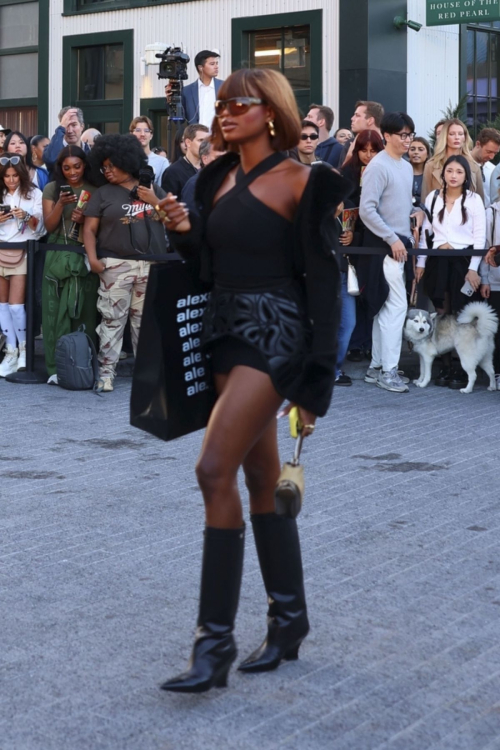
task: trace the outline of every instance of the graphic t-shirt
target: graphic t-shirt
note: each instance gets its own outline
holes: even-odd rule
[[[64,206],[60,222],[56,230],[48,235],[47,242],[55,244],[76,244],[74,240],[69,239],[68,235],[72,226],[71,215],[77,206],[77,202]],[[54,181],[48,183],[43,190],[43,199],[56,203],[59,198],[59,189],[57,183]],[[82,191],[88,192],[92,195],[96,188],[85,180],[80,187],[73,189],[74,194],[79,198]],[[83,223],[79,229],[79,233],[78,242],[83,244]],[[85,215],[88,205],[87,203],[83,210]]]
[[[121,186],[108,184],[98,189],[88,203],[85,216],[99,218],[100,222],[97,237],[97,258],[142,259],[146,255],[166,254],[166,242],[164,228],[153,206],[140,200],[131,198],[129,190]],[[153,189],[159,201],[167,195],[161,187],[153,184]]]

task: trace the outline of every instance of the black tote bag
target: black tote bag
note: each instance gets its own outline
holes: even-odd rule
[[[130,410],[130,421],[132,425],[166,441],[172,440],[205,427],[215,400],[215,396],[206,360],[200,348],[202,316],[208,300],[208,293],[189,265],[179,261],[151,265],[144,306],[133,377]]]

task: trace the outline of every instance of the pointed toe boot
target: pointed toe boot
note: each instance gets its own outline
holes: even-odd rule
[[[298,660],[299,647],[309,631],[303,579],[303,573],[297,524],[295,520],[271,514],[254,514],[251,518],[261,571],[268,598],[268,629],[267,636],[259,647],[239,665],[238,670],[245,672],[261,672],[275,670],[282,660]]]
[[[237,655],[237,651],[233,635],[234,622],[238,605],[242,574],[244,541],[244,527],[240,529],[219,529],[207,527],[205,531],[199,613],[195,641],[189,663],[186,671],[161,685],[161,689],[172,692],[195,693],[205,692],[214,687],[226,687],[228,672]]]

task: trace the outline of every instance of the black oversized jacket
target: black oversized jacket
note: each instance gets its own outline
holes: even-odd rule
[[[307,308],[307,314],[312,324],[312,338],[310,351],[304,360],[302,368],[287,394],[281,394],[318,416],[324,416],[330,403],[335,377],[337,346],[337,332],[340,320],[341,306],[339,269],[335,253],[337,242],[334,221],[334,210],[352,188],[350,182],[326,166],[318,165],[313,167],[294,219],[294,245],[290,249],[293,261],[294,276],[303,281]],[[199,177],[196,188],[196,199],[200,212],[200,219],[191,215],[192,230],[185,234],[170,232],[171,243],[186,260],[198,261],[201,280],[212,284],[213,278],[211,251],[204,239],[206,222],[216,194],[228,173],[239,163],[239,155],[229,152],[205,167]]]

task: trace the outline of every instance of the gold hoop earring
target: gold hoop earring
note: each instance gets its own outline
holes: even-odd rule
[[[272,137],[274,137],[276,135],[276,131],[274,126],[274,122],[273,120],[269,120],[267,124],[268,126],[269,132],[271,136]]]

